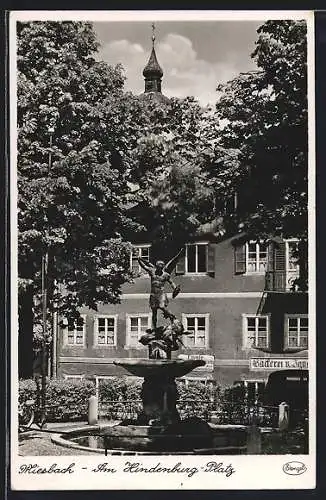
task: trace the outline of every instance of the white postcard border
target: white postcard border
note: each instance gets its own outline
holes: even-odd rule
[[[305,19],[307,23],[308,61],[308,91],[309,169],[308,192],[309,203],[309,330],[316,332],[315,316],[315,166],[314,37],[314,15],[312,11],[200,11],[16,11],[10,13],[10,156],[11,276],[11,430],[10,438],[11,448],[11,488],[15,490],[76,490],[191,489],[215,490],[270,489],[314,489],[316,481],[316,373],[310,367],[315,366],[316,352],[315,338],[309,337],[309,364],[310,368],[309,405],[309,455],[286,455],[272,456],[268,455],[218,456],[107,456],[46,456],[24,457],[18,455],[18,418],[15,405],[18,397],[18,319],[17,280],[18,276],[17,263],[17,155],[16,132],[17,128],[16,111],[17,107],[16,46],[16,21],[41,20],[133,21],[181,21],[227,20],[234,21],[280,19]],[[154,472],[124,472],[126,462],[142,464],[143,468],[155,468],[159,462],[163,468],[172,468],[180,463],[179,469],[189,468],[189,472]],[[37,464],[42,468],[48,469],[55,464],[57,468],[67,468],[67,473],[57,473],[32,474],[20,473],[22,467],[29,464]],[[283,473],[284,463],[294,460],[305,464],[307,469],[305,473],[293,476]],[[117,469],[115,473],[97,473],[93,471],[102,463],[107,463],[109,468]],[[205,471],[208,462],[222,463],[218,470]],[[236,471],[228,476],[220,470],[229,466]]]

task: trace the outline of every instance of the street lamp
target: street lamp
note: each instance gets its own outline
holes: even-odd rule
[[[48,336],[47,313],[48,278],[48,268],[49,254],[47,244],[46,242],[46,251],[42,254],[41,275],[42,299],[42,318],[43,336],[41,346],[41,419],[40,417],[41,423],[44,423],[46,419],[46,378],[48,374],[48,347],[47,340]],[[50,173],[52,162],[52,150],[54,127],[49,127],[48,131],[50,135],[49,140],[48,170],[47,174],[49,175]],[[48,228],[46,228],[45,233],[48,237]]]

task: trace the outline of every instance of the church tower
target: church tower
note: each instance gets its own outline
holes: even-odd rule
[[[143,71],[143,75],[145,80],[145,88],[143,96],[150,99],[156,99],[160,101],[168,101],[168,98],[163,95],[161,89],[161,83],[163,75],[163,71],[161,67],[158,62],[155,50],[155,25],[153,22],[152,27],[152,48],[150,56],[148,61]]]

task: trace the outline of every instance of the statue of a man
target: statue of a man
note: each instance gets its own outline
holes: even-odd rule
[[[140,258],[137,259],[140,265],[149,275],[151,279],[151,289],[149,303],[152,313],[152,325],[154,329],[157,327],[157,312],[159,308],[161,310],[165,318],[169,318],[171,322],[176,318],[168,309],[168,297],[164,290],[167,281],[171,286],[173,290],[172,295],[174,299],[180,291],[180,286],[174,283],[171,278],[171,273],[176,266],[177,262],[184,250],[185,249],[181,249],[178,254],[174,257],[166,264],[162,261],[158,260],[155,265]]]

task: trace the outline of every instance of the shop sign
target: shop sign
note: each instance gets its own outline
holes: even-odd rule
[[[308,359],[298,358],[251,358],[249,361],[250,371],[259,371],[282,370],[308,370]]]
[[[205,365],[203,366],[198,367],[193,370],[193,373],[199,372],[206,372],[213,371],[214,369],[214,361],[215,357],[212,355],[196,355],[192,354],[188,355],[184,354],[180,354],[178,357],[179,359],[190,360],[201,360],[205,361]]]

